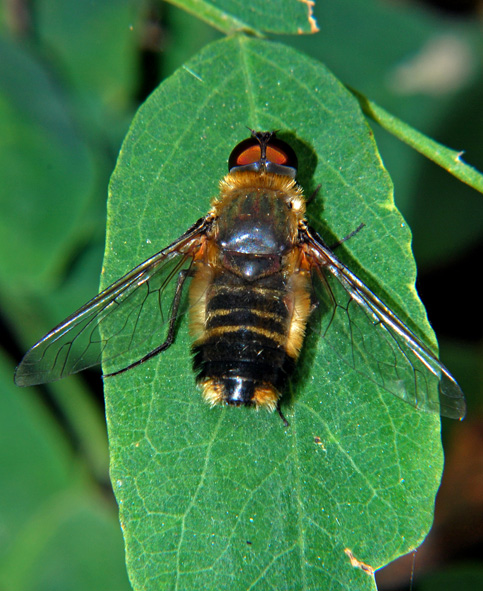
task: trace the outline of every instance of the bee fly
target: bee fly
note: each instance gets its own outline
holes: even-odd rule
[[[220,181],[220,194],[212,203],[211,210],[169,246],[131,271],[77,311],[45,336],[27,353],[16,370],[15,380],[20,387],[49,382],[99,363],[102,356],[112,369],[106,376],[116,375],[143,363],[165,350],[173,343],[177,321],[181,313],[184,288],[189,282],[188,299],[194,366],[204,399],[211,405],[222,404],[278,408],[281,393],[293,372],[303,344],[308,321],[316,300],[323,301],[316,293],[327,293],[329,324],[322,333],[329,346],[350,351],[341,355],[351,366],[385,389],[418,408],[461,419],[465,412],[464,396],[456,381],[430,350],[375,294],[336,257],[305,219],[305,201],[301,187],[296,182],[297,158],[293,149],[273,132],[253,132],[251,136],[236,146],[229,157],[229,173]],[[152,349],[148,334],[165,321],[167,325],[166,341]],[[170,288],[172,293],[169,314],[162,312]]]

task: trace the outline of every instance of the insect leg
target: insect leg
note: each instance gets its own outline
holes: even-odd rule
[[[357,228],[344,237],[334,244],[330,246],[330,250],[334,250],[339,246],[346,241],[350,239],[365,227],[365,223],[361,223]]]
[[[168,333],[165,341],[160,345],[140,359],[121,369],[108,374],[104,374],[103,377],[113,377],[131,369],[149,360],[170,347],[174,342],[176,322],[178,316],[178,312],[185,281],[190,274],[190,269],[184,269],[179,272],[176,289],[172,304],[169,321]]]
[[[281,409],[280,403],[280,399],[277,404],[276,410],[283,422],[285,427],[289,427],[290,425],[290,424],[284,415]]]
[[[309,204],[317,195],[322,186],[323,185],[319,184],[312,193],[306,200],[306,204]]]

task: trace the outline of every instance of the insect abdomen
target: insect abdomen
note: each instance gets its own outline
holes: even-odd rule
[[[280,392],[294,368],[296,357],[288,354],[292,311],[287,303],[290,299],[281,274],[276,274],[254,283],[247,282],[226,271],[217,276],[207,291],[205,301],[199,304],[204,306],[204,330],[193,346],[195,369],[198,373],[198,381],[202,385],[204,397],[210,404],[225,403],[235,405],[263,406],[275,409]]]

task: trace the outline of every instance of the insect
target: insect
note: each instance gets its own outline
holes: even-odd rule
[[[295,179],[298,165],[294,149],[273,132],[252,132],[251,136],[237,145],[229,156],[229,172],[220,182],[220,195],[213,200],[210,211],[170,245],[122,277],[48,333],[28,351],[16,370],[15,381],[20,387],[53,381],[101,362],[101,355],[109,370],[105,377],[119,374],[145,362],[167,349],[174,342],[177,322],[187,308],[189,314],[194,367],[204,398],[209,404],[241,405],[279,409],[281,394],[296,367],[312,312],[317,308],[325,318],[325,326],[318,327],[321,337],[352,367],[383,388],[418,408],[458,419],[465,415],[465,400],[459,385],[433,353],[362,281],[345,266],[306,221],[304,195]],[[164,343],[153,345],[160,326],[167,326]]]

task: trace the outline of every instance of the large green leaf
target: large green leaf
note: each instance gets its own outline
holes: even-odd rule
[[[442,467],[438,416],[418,412],[352,371],[314,332],[309,336],[290,398],[283,407],[291,426],[285,429],[278,416],[241,408],[208,408],[197,391],[191,366],[186,321],[178,332],[175,345],[160,357],[105,382],[113,485],[119,502],[126,543],[128,568],[135,589],[270,589],[374,589],[373,577],[352,565],[346,552],[375,569],[419,544],[431,525],[433,504]],[[240,36],[212,44],[160,86],[138,113],[125,142],[111,184],[104,286],[167,244],[207,211],[233,146],[249,134],[245,128],[278,129],[293,136],[300,160],[300,181],[308,195],[319,182],[323,188],[310,207],[309,218],[331,241],[342,238],[364,221],[366,228],[337,250],[340,257],[386,300],[432,339],[423,310],[414,290],[415,267],[410,254],[410,232],[392,202],[392,187],[356,101],[322,65],[286,47]]]

